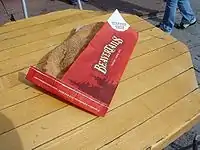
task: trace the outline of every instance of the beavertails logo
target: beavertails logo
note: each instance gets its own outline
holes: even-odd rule
[[[111,55],[116,52],[118,46],[122,44],[123,42],[123,40],[115,36],[113,36],[112,39],[112,41],[104,47],[104,49],[103,53],[102,53],[100,58],[98,64],[95,64],[94,67],[96,69],[100,72],[104,74],[108,73],[107,72],[107,68]]]

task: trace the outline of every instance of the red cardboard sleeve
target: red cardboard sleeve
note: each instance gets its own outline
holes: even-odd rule
[[[138,37],[138,33],[134,31],[126,21],[122,17],[118,11],[116,10],[108,20],[98,32],[85,49],[78,57],[75,61],[66,72],[61,80],[55,78],[38,70],[37,68],[33,67],[30,68],[26,78],[30,81],[48,91],[60,97],[65,100],[70,102],[81,108],[94,114],[98,116],[104,116],[108,110],[110,104],[121,77],[123,73],[137,41]]]

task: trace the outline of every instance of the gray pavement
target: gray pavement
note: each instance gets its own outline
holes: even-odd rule
[[[93,10],[97,10],[112,11],[117,8],[122,12],[136,14],[147,19],[147,20],[153,24],[158,24],[162,19],[163,14],[165,5],[162,0],[155,0],[151,1],[143,0],[90,0],[90,3],[83,3],[84,9]],[[172,35],[181,41],[185,43],[189,47],[196,72],[198,82],[200,83],[200,0],[191,0],[192,5],[197,16],[198,22],[197,24],[185,30],[180,30],[174,29]],[[34,16],[54,11],[66,9],[71,8],[78,8],[68,4],[66,0],[42,0],[38,1],[32,0],[27,0],[29,12],[29,16]],[[200,124],[198,124],[189,131],[167,147],[166,150],[190,150],[192,141],[196,133],[200,134]],[[23,12],[22,12],[20,0],[4,0],[9,12],[13,13],[16,19],[23,19]],[[0,24],[10,21],[3,10],[0,4]],[[181,15],[177,12],[177,22],[181,20]]]
[[[84,9],[95,10],[114,11],[117,7],[121,12],[131,13],[132,14],[136,14],[140,16],[145,15],[155,15],[160,12],[164,10],[164,6],[161,0],[145,1],[147,0],[89,0],[89,3],[83,3],[83,7]],[[58,10],[61,10],[71,8],[79,8],[76,6],[69,5],[67,0],[38,0],[40,1],[32,0],[26,0],[27,2],[29,12],[28,12],[30,16],[34,16]],[[9,12],[14,14],[15,18],[18,19],[22,19],[23,17],[23,13],[21,4],[21,0],[3,0]],[[1,4],[0,5],[0,24],[2,24],[9,21],[9,19],[6,15]]]

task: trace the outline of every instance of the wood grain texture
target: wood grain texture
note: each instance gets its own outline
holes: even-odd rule
[[[30,149],[38,146],[43,143],[48,141],[79,126],[84,124],[89,121],[95,118],[95,117],[76,108],[68,106],[55,112],[42,117],[36,120],[11,131],[0,136],[0,141],[3,141],[0,145],[4,144],[3,139],[12,138],[14,133],[18,132],[21,137],[22,142],[26,149]],[[145,93],[178,75],[182,72],[186,71],[190,68],[192,64],[188,63],[186,58],[186,63],[179,63],[179,69],[175,66],[173,61],[177,61],[179,62],[184,60],[180,59],[177,59],[170,62],[162,64],[135,77],[125,81],[120,84],[114,96],[114,100],[110,108],[112,110],[120,106]],[[192,88],[196,88],[196,81],[193,81]],[[188,58],[188,53],[184,55]],[[33,109],[37,110],[37,107],[33,107]],[[162,73],[166,75],[161,76]],[[136,108],[139,106],[135,104]],[[135,109],[133,106],[131,109]],[[126,114],[132,114],[124,112]],[[191,76],[191,70],[190,73]],[[45,130],[42,129],[45,128]]]
[[[41,31],[47,29],[51,30],[56,27],[59,26],[63,25],[67,23],[73,22],[80,19],[81,18],[88,18],[88,16],[91,17],[99,16],[104,14],[106,13],[100,12],[92,12],[83,14],[80,12],[76,11],[72,13],[70,13],[60,18],[55,18],[55,20],[50,20],[47,22],[42,23],[40,24],[36,24],[28,27],[15,30],[11,32],[8,32],[0,34],[0,41],[7,40],[15,38],[26,35],[31,34],[35,32],[43,32]]]
[[[144,71],[162,63],[173,58],[186,52],[188,50],[180,43],[175,43],[160,49],[156,50],[151,53],[148,53],[148,55],[140,56],[142,57],[133,58],[130,60],[122,77],[122,81],[138,74]],[[21,72],[16,72],[3,77],[1,77],[2,89],[0,92],[1,97],[2,97],[8,100],[4,101],[0,101],[0,110],[26,100],[41,94],[41,92],[37,90],[30,87],[29,88],[29,83],[28,85],[21,83],[26,81],[24,79],[25,74],[27,71],[27,69],[24,70],[19,71]],[[13,97],[12,94],[17,94],[18,96],[17,97]],[[159,58],[160,55],[161,59],[154,59],[155,56]],[[174,49],[176,46],[180,48],[179,50]],[[146,49],[137,49],[135,51],[139,50],[141,51]],[[25,57],[21,60],[27,59],[29,62],[29,59]],[[25,63],[26,67],[32,64],[29,64]],[[147,59],[147,62],[142,60]],[[170,54],[171,55],[167,55],[165,54]],[[25,67],[24,65],[22,68]]]
[[[46,49],[46,53],[45,54],[60,43],[67,37],[68,33],[71,29],[65,29],[67,32],[62,33],[45,39],[35,41],[31,43],[12,48],[8,48],[8,49],[1,52],[0,53],[0,64],[4,64],[3,60],[4,61],[9,61],[14,58],[15,60],[10,64],[12,64],[20,59],[22,61],[23,57],[27,57],[27,55],[31,55],[31,53],[35,53],[37,51],[43,50],[43,53]],[[19,76],[14,70],[11,72],[6,76],[0,77],[0,90],[4,90],[7,88],[9,88],[17,85],[21,83],[17,80],[22,77]],[[129,15],[125,15],[131,23],[132,21],[135,22],[142,20],[137,17],[136,17]],[[20,67],[21,66],[16,64],[19,70],[16,70],[23,74],[24,73],[26,73],[28,65],[25,66],[27,66],[26,68]],[[81,21],[83,20],[79,21],[79,24],[84,24],[84,22],[87,23],[86,21]],[[40,34],[42,33],[38,32],[34,34]],[[38,59],[37,60],[43,56],[41,54]],[[3,70],[3,68],[0,68],[0,70]],[[25,62],[26,63],[22,65],[24,65],[27,63]],[[92,21],[95,22],[95,20]],[[140,38],[141,40],[143,39],[141,38]]]
[[[149,103],[153,103],[152,102],[154,95],[157,95],[157,97],[167,97],[164,99],[160,99],[160,103],[168,99],[172,99],[172,101],[168,101],[168,106],[171,105],[195,89],[195,83],[194,79],[192,84],[190,90],[187,89],[185,92],[181,90],[177,92],[183,92],[180,95],[176,93],[176,88],[178,88],[172,85],[176,84],[180,84],[180,80],[190,80],[193,73],[191,70],[173,79],[157,88],[153,89],[150,94],[146,93],[115,110],[109,113],[106,118],[98,118],[84,126],[66,134],[66,135],[37,149],[43,150],[44,149],[52,150],[79,149],[85,149],[89,150],[98,149],[110,142],[121,136],[127,133],[129,136],[129,132],[133,129],[138,129],[144,122],[148,122],[149,118],[154,118],[155,114],[148,108],[148,105],[144,105],[141,101],[146,94],[148,94]],[[129,139],[128,143],[126,138],[123,143],[128,144],[128,147],[122,146],[121,149],[132,149],[134,148],[139,149],[143,149],[147,148],[146,145],[146,140],[149,141],[156,138],[151,137],[150,136],[148,140],[148,135],[156,136],[157,141],[160,138],[152,128],[155,127],[155,123],[151,125],[152,130],[138,130],[142,133],[138,134],[130,134],[136,139]],[[159,88],[165,88],[166,91],[171,90],[170,94],[167,92],[158,93]],[[119,148],[117,140],[115,145],[117,146],[112,149],[117,149]],[[162,107],[160,108],[164,109],[167,107]],[[187,83],[183,86],[186,87]],[[145,140],[142,139],[144,136]],[[158,128],[160,126],[158,123]],[[147,133],[147,138],[145,137]],[[166,130],[165,129],[160,131]],[[167,129],[166,134],[168,130]]]
[[[2,101],[0,107],[0,109],[2,109],[13,105],[23,101],[27,98],[29,99],[38,95],[40,92],[29,87],[29,85],[27,85],[23,84],[24,80],[25,73],[27,72],[27,69],[23,69],[23,68],[27,68],[30,66],[28,65],[33,65],[26,62],[21,64],[21,66],[20,66],[19,62],[17,66],[22,68],[17,68],[21,71],[17,72],[9,73],[9,74],[0,78],[1,83],[0,86],[0,95],[6,99],[8,100],[6,101]],[[8,64],[8,68],[3,65],[1,66],[8,69],[11,68],[11,71],[15,69],[16,68],[9,67],[12,62],[18,61],[23,60],[31,61],[27,57],[28,53],[27,55],[23,55],[23,56],[7,60],[6,62],[11,62],[11,63],[6,63]],[[142,42],[143,37],[149,37],[154,38],[154,29],[151,33],[151,36],[150,34],[146,36],[143,34],[141,33],[148,31],[146,30],[140,33],[139,45],[141,40]],[[23,53],[25,51],[21,46],[21,49],[17,49],[13,52],[15,52],[18,50]],[[22,94],[18,94],[18,97],[15,97],[9,96],[13,94],[20,93],[24,93]],[[47,53],[49,49],[45,49],[43,53]],[[42,56],[38,56],[38,58],[36,57],[37,61]],[[140,51],[146,50],[144,49],[140,49]],[[0,65],[5,63],[1,62]],[[13,55],[17,54],[18,53],[14,53]],[[35,52],[33,53],[38,53],[39,52]],[[30,55],[32,54],[32,53],[28,54]],[[24,85],[19,85],[22,84]],[[25,96],[22,95],[24,94]]]
[[[33,149],[38,150],[49,149],[47,150],[85,149],[89,150],[98,149],[144,149],[150,147],[153,149],[161,149],[190,128],[199,118],[200,106],[199,96],[199,91],[195,76],[190,54],[187,47],[159,29],[155,27],[138,17],[128,14],[123,15],[135,30],[139,32],[139,40],[127,66],[113,99],[111,106],[107,115],[103,118],[99,118],[61,101],[54,97],[36,88],[24,79],[26,73],[29,66],[37,63],[42,57],[65,39],[71,29],[80,25],[87,24],[98,21],[104,21],[111,15],[104,12],[67,10],[19,21],[0,27],[0,115],[0,149],[5,150],[19,150],[24,149],[29,150]],[[5,117],[13,123],[5,122]],[[20,141],[16,140],[16,133]]]
[[[16,127],[20,125],[40,117],[43,115],[47,114],[54,111],[55,109],[59,109],[63,107],[63,105],[59,105],[56,107],[55,102],[53,102],[58,100],[54,99],[48,101],[49,97],[50,96],[42,95],[42,93],[27,86],[27,90],[22,83],[21,86],[17,86],[13,88],[10,90],[1,92],[1,97],[7,99],[7,101],[4,101],[0,102],[0,105],[2,109],[13,105],[14,104],[25,101],[24,103],[21,103],[16,106],[11,107],[1,111],[0,112],[7,116],[6,114],[9,113],[11,116],[8,118],[12,118],[13,122],[15,123]],[[123,76],[121,80],[122,81],[126,80],[141,73],[146,71],[146,70],[150,69],[178,56],[182,57],[183,59],[183,56],[187,57],[187,54],[183,55],[186,51],[186,49],[181,49],[174,51],[174,47],[179,46],[181,47],[181,44],[177,43],[176,43],[162,49],[143,56],[144,57],[139,57],[135,59],[130,60]],[[38,113],[33,114],[31,109],[25,109],[25,107],[31,105]],[[23,117],[24,111],[22,114],[21,110],[27,110],[25,111],[27,115]],[[45,102],[45,108],[39,108],[43,105],[40,104],[44,102]],[[10,129],[3,129],[0,133],[8,130]],[[12,97],[13,94],[19,95],[16,97]],[[48,108],[48,106],[51,108],[46,111],[44,110]],[[155,57],[157,57],[160,59],[155,59]],[[52,105],[55,105],[53,108],[52,109]],[[172,54],[170,55],[166,54],[168,53]],[[169,57],[164,57],[166,55]],[[134,72],[133,70],[132,68],[134,68]],[[147,61],[142,61],[145,60]],[[15,111],[12,110],[14,109]]]
[[[56,20],[62,19],[64,17],[73,15],[78,14],[79,14],[94,13],[94,11],[89,10],[85,10],[84,13],[75,9],[66,9],[68,10],[56,11],[58,12],[53,12],[43,15],[32,17],[30,17],[26,19],[20,20],[15,21],[17,22],[10,22],[1,26],[0,30],[0,34],[14,31],[20,29],[26,28],[41,24]],[[104,13],[106,12],[99,11],[99,13]],[[98,13],[98,11],[95,11],[95,13]]]
[[[57,46],[68,37],[69,33],[71,30],[71,28],[67,29],[65,29],[65,32],[57,35],[48,37],[44,39],[34,41],[28,44],[23,45],[7,49],[0,52],[0,62],[20,56],[34,52],[39,50],[48,49],[48,48],[52,49]],[[142,22],[142,21],[138,19],[134,19],[136,18],[132,16],[127,16],[129,17],[126,17],[129,23],[132,25],[138,22]],[[147,25],[147,26],[140,27],[136,25],[134,25],[136,30],[140,31],[140,29],[145,31],[150,28],[152,28],[152,25],[151,27]],[[142,34],[142,38],[140,38],[140,42],[141,41],[152,38],[152,36],[144,33]],[[14,38],[20,38],[27,35],[27,34]],[[28,28],[23,32],[29,32],[29,28]],[[37,31],[38,36],[40,36],[40,31]],[[65,24],[69,24],[71,22],[65,22]],[[9,33],[9,35],[13,35],[13,33]],[[40,27],[40,25],[35,26],[38,27]],[[58,22],[60,21],[58,20],[57,20]],[[51,30],[51,29],[52,28],[48,29]],[[58,24],[57,26],[59,26]],[[31,27],[30,29],[32,29]]]
[[[174,104],[170,106],[166,109],[159,113],[155,116],[148,120],[144,122],[139,126],[130,131],[126,134],[120,137],[111,143],[101,148],[101,150],[122,150],[127,149],[125,150],[140,149],[145,149],[150,148],[153,150],[159,150],[168,145],[169,143],[169,137],[173,135],[173,136],[177,137],[188,130],[189,129],[187,129],[183,127],[188,125],[191,127],[198,121],[194,119],[199,119],[199,115],[200,109],[199,111],[200,103],[200,93],[199,89],[194,91]],[[164,145],[163,143],[164,141],[165,143]],[[160,144],[162,143],[162,147]],[[181,132],[179,131],[182,130]]]
[[[11,48],[20,46],[26,44],[31,43],[35,41],[40,40],[53,36],[64,33],[74,28],[75,27],[81,26],[85,24],[89,24],[95,22],[102,21],[106,21],[110,15],[111,14],[101,15],[102,14],[91,16],[90,13],[85,13],[77,16],[77,19],[72,22],[68,22],[68,24],[65,24],[48,29],[45,29],[39,32],[39,34],[34,32],[31,34],[25,34],[24,36],[20,36],[16,38],[12,38],[7,40],[0,41],[0,46],[1,44],[0,51],[2,51]],[[136,19],[139,17],[133,17],[129,14],[125,14],[124,17],[130,17],[136,20],[139,20],[140,22],[140,19]]]
[[[4,61],[0,62],[0,66],[1,64],[2,68],[7,68],[4,70],[0,70],[2,77],[0,77],[0,91],[6,89],[10,88],[17,85],[21,83],[19,80],[19,78],[21,78],[18,72],[22,73],[20,74],[26,73],[27,69],[29,65],[34,65],[44,54],[48,53],[51,49],[50,47],[44,48],[40,50],[40,46],[41,48],[43,43],[42,41],[40,44],[36,43],[29,48],[31,52],[30,54],[27,49],[28,45],[21,47],[14,48],[10,53],[9,51],[8,53],[12,55],[14,55],[17,57],[10,56],[11,58],[6,60],[4,63]],[[144,30],[146,31],[141,32],[139,39],[139,41],[135,48],[136,50],[131,57],[132,58],[148,53],[155,50],[158,49],[159,49],[159,44],[156,44],[155,47],[149,41],[149,44],[146,44],[146,41],[148,41],[152,39],[153,38],[154,40],[156,35],[157,37],[157,30],[160,30],[158,29],[154,30],[148,29],[152,31]],[[38,55],[38,57],[36,57],[36,60],[30,59],[32,60],[27,59],[27,55],[37,55],[34,53],[38,53],[43,55]],[[161,41],[160,46],[161,47],[163,47],[169,44],[174,42],[174,40],[171,40],[163,46],[163,44]],[[162,41],[169,39],[169,36],[167,35],[162,35]],[[19,59],[19,62],[24,62],[22,65],[13,63],[13,62],[17,62]],[[10,65],[10,64],[15,66],[14,68],[10,67],[5,67],[6,64]],[[0,51],[0,57],[6,55],[7,51],[5,54],[3,50],[2,54]],[[22,53],[24,53],[20,56],[18,57],[14,54],[19,54]],[[51,41],[50,43],[48,39],[46,43],[48,45],[50,44],[51,46]],[[147,31],[151,33],[150,34],[146,34],[145,32]],[[30,61],[35,62],[32,64],[30,64]],[[185,47],[183,44],[183,49],[185,49]],[[58,40],[56,41],[60,42],[62,41]],[[19,53],[18,53],[17,52],[18,49],[19,51]],[[62,38],[64,39],[64,35]],[[151,48],[149,51],[149,47]],[[15,52],[13,53],[12,53],[14,50]],[[43,53],[41,52],[39,51],[43,51]],[[32,51],[35,50],[36,48],[36,51]],[[25,59],[25,60],[22,59],[26,58]],[[38,44],[38,48],[37,45],[37,44]],[[24,61],[29,61],[27,62]],[[11,73],[10,71],[11,68]],[[148,48],[148,52],[147,51]]]

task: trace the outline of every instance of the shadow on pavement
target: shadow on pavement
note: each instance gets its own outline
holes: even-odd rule
[[[115,11],[113,10],[117,9],[124,13],[135,14],[139,16],[147,15],[151,16],[155,16],[161,11],[152,9],[146,7],[135,4],[133,3],[135,2],[131,2],[119,0],[89,0],[89,2],[87,4],[91,5],[101,10],[106,11]],[[67,3],[69,3],[69,0],[58,0]]]
[[[94,6],[102,10],[108,11],[112,11],[116,9],[120,10],[122,12],[126,13],[135,14],[139,16],[143,16],[145,14],[150,15],[150,14],[155,16],[155,15],[160,12],[157,10],[152,9],[148,8],[146,8],[142,6],[136,4],[135,5],[133,1],[132,3],[126,1],[118,0],[91,0],[89,3]]]

